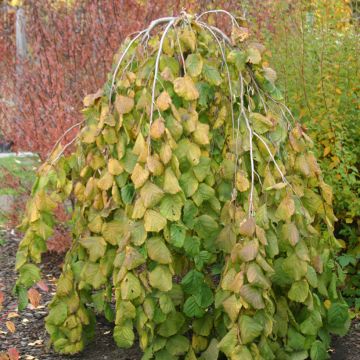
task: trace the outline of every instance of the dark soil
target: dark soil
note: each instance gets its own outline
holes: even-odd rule
[[[0,231],[0,242],[5,239],[5,244],[0,246],[0,292],[4,293],[3,309],[0,308],[0,353],[5,352],[10,348],[16,348],[19,352],[22,360],[68,360],[72,359],[95,360],[110,360],[114,359],[123,360],[138,360],[142,357],[140,350],[136,347],[125,350],[117,348],[112,337],[112,331],[113,325],[109,323],[103,318],[98,318],[95,340],[82,353],[75,356],[62,356],[54,353],[49,346],[49,341],[44,326],[44,319],[47,314],[47,305],[55,292],[55,281],[59,274],[61,269],[62,256],[52,253],[46,254],[41,265],[42,273],[49,290],[45,291],[37,289],[42,295],[39,307],[35,309],[30,306],[21,313],[17,312],[16,298],[12,294],[12,290],[16,277],[14,266],[16,250],[19,242],[19,237],[7,231]],[[331,351],[331,360],[360,360],[360,321],[354,321],[349,334],[342,338],[334,337]],[[12,321],[17,329],[11,334],[6,325],[6,321]]]
[[[53,296],[55,291],[55,280],[59,276],[61,269],[62,256],[55,253],[48,253],[43,258],[43,262],[41,266],[42,273],[49,290],[45,292],[39,288],[36,289],[41,293],[41,299],[40,306],[35,309],[30,306],[22,312],[18,314],[16,299],[11,292],[15,282],[16,276],[14,269],[15,257],[17,248],[19,241],[19,237],[14,234],[4,231],[0,233],[0,239],[5,240],[5,244],[0,247],[0,292],[4,292],[3,310],[0,306],[0,353],[5,352],[10,348],[16,348],[21,356],[21,360],[76,360],[110,360],[114,359],[125,360],[139,360],[141,357],[141,351],[136,347],[126,350],[120,349],[116,346],[112,337],[112,331],[113,325],[109,323],[103,318],[98,319],[95,339],[82,353],[75,356],[67,356],[55,354],[49,346],[49,340],[44,327],[44,319],[47,314],[47,305]],[[6,322],[11,320],[16,328],[16,332],[12,333],[7,329]]]

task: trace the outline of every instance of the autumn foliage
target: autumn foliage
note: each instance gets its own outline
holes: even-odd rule
[[[14,140],[17,149],[36,152],[44,159],[58,138],[71,126],[81,121],[82,100],[85,94],[96,91],[104,82],[111,67],[113,55],[117,50],[122,40],[128,35],[138,30],[155,18],[180,12],[185,3],[179,0],[148,2],[135,0],[123,1],[76,1],[70,6],[65,3],[51,0],[28,0],[23,3],[26,16],[26,35],[28,55],[24,61],[16,61],[15,36],[15,9],[6,6],[2,7],[3,19],[0,23],[0,52],[5,55],[0,62],[3,76],[0,85],[0,89],[4,95],[0,102],[0,130],[6,138]],[[195,11],[213,6],[207,1],[186,1],[186,8]],[[224,5],[224,8],[234,7],[235,1],[216,1],[216,6]],[[76,128],[64,138],[64,143],[71,140],[76,133]]]

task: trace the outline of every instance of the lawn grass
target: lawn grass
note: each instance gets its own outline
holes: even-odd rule
[[[12,196],[15,200],[28,192],[35,180],[35,174],[37,169],[40,164],[39,158],[36,156],[10,156],[8,157],[0,157],[0,197],[6,195]],[[3,209],[0,202],[0,228],[7,225],[9,215],[6,210]],[[6,201],[4,198],[2,201]]]
[[[40,163],[37,156],[13,156],[9,157],[0,158],[0,195],[13,195],[15,196],[20,193],[23,192],[25,187],[28,188],[34,182],[35,178],[35,173]],[[15,188],[9,187],[6,183],[6,181],[4,185],[4,179],[7,173],[9,173],[13,176],[15,180],[19,180],[21,185],[20,188]]]

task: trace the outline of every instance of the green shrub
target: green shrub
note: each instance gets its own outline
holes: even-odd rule
[[[335,235],[339,239],[346,256],[353,257],[348,270],[345,266],[344,271],[354,275],[347,279],[345,293],[351,305],[360,301],[359,287],[353,285],[359,283],[360,278],[354,279],[359,268],[360,242],[360,132],[359,120],[360,116],[359,95],[360,88],[359,35],[355,25],[351,25],[350,8],[343,1],[334,0],[330,1],[313,1],[311,5],[302,6],[300,1],[292,10],[282,1],[278,13],[288,12],[290,16],[277,18],[273,27],[275,30],[266,34],[266,43],[272,54],[270,61],[279,75],[279,87],[284,94],[287,104],[296,116],[300,118],[302,126],[306,127],[315,145],[314,149],[326,182],[332,186],[334,194],[334,213],[338,220],[335,225]]]
[[[220,30],[206,24],[202,19],[184,14],[180,17],[163,20],[165,29],[149,37],[151,26],[132,40],[126,41],[116,61],[117,65],[102,90],[85,98],[85,122],[77,141],[77,150],[66,158],[59,147],[40,170],[22,227],[26,232],[18,250],[17,267],[20,274],[17,285],[21,308],[26,305],[26,289],[40,279],[39,269],[35,265],[40,259],[53,224],[52,209],[71,194],[76,198],[73,220],[74,243],[67,255],[46,323],[55,350],[64,353],[80,352],[93,334],[96,313],[104,313],[107,319],[115,323],[114,339],[119,347],[129,348],[134,344],[136,330],[145,359],[216,359],[221,352],[230,360],[259,358],[270,359],[302,358],[325,359],[330,341],[329,333],[344,334],[349,324],[347,307],[337,290],[339,265],[334,261],[334,252],[338,245],[333,233],[332,189],[324,182],[307,134],[291,117],[281,101],[282,97],[274,82],[273,70],[262,66],[263,46],[249,38],[248,30],[238,26],[234,18],[229,15],[232,26],[231,40]]]

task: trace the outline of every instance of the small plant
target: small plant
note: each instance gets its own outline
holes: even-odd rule
[[[70,197],[74,197],[72,248],[68,252],[46,323],[55,351],[71,354],[81,351],[93,335],[96,313],[104,313],[106,318],[115,323],[114,339],[119,347],[132,347],[137,332],[144,359],[217,359],[219,355],[232,359],[326,359],[331,333],[343,335],[349,326],[348,308],[337,289],[340,269],[333,257],[338,245],[333,233],[332,189],[324,182],[305,130],[294,119],[275,84],[275,73],[263,63],[264,46],[251,39],[248,28],[240,26],[232,14],[219,10],[194,16],[183,13],[179,16],[159,19],[124,43],[108,81],[102,89],[84,99],[84,121],[80,134],[67,145],[76,142],[76,151],[68,156],[63,155],[68,146],[58,147],[40,169],[22,226],[25,236],[19,246],[16,267],[20,274],[16,286],[20,307],[27,306],[26,290],[40,279],[39,263],[54,224],[53,209]],[[227,15],[232,29],[230,36],[203,20],[210,13],[221,13]]]

